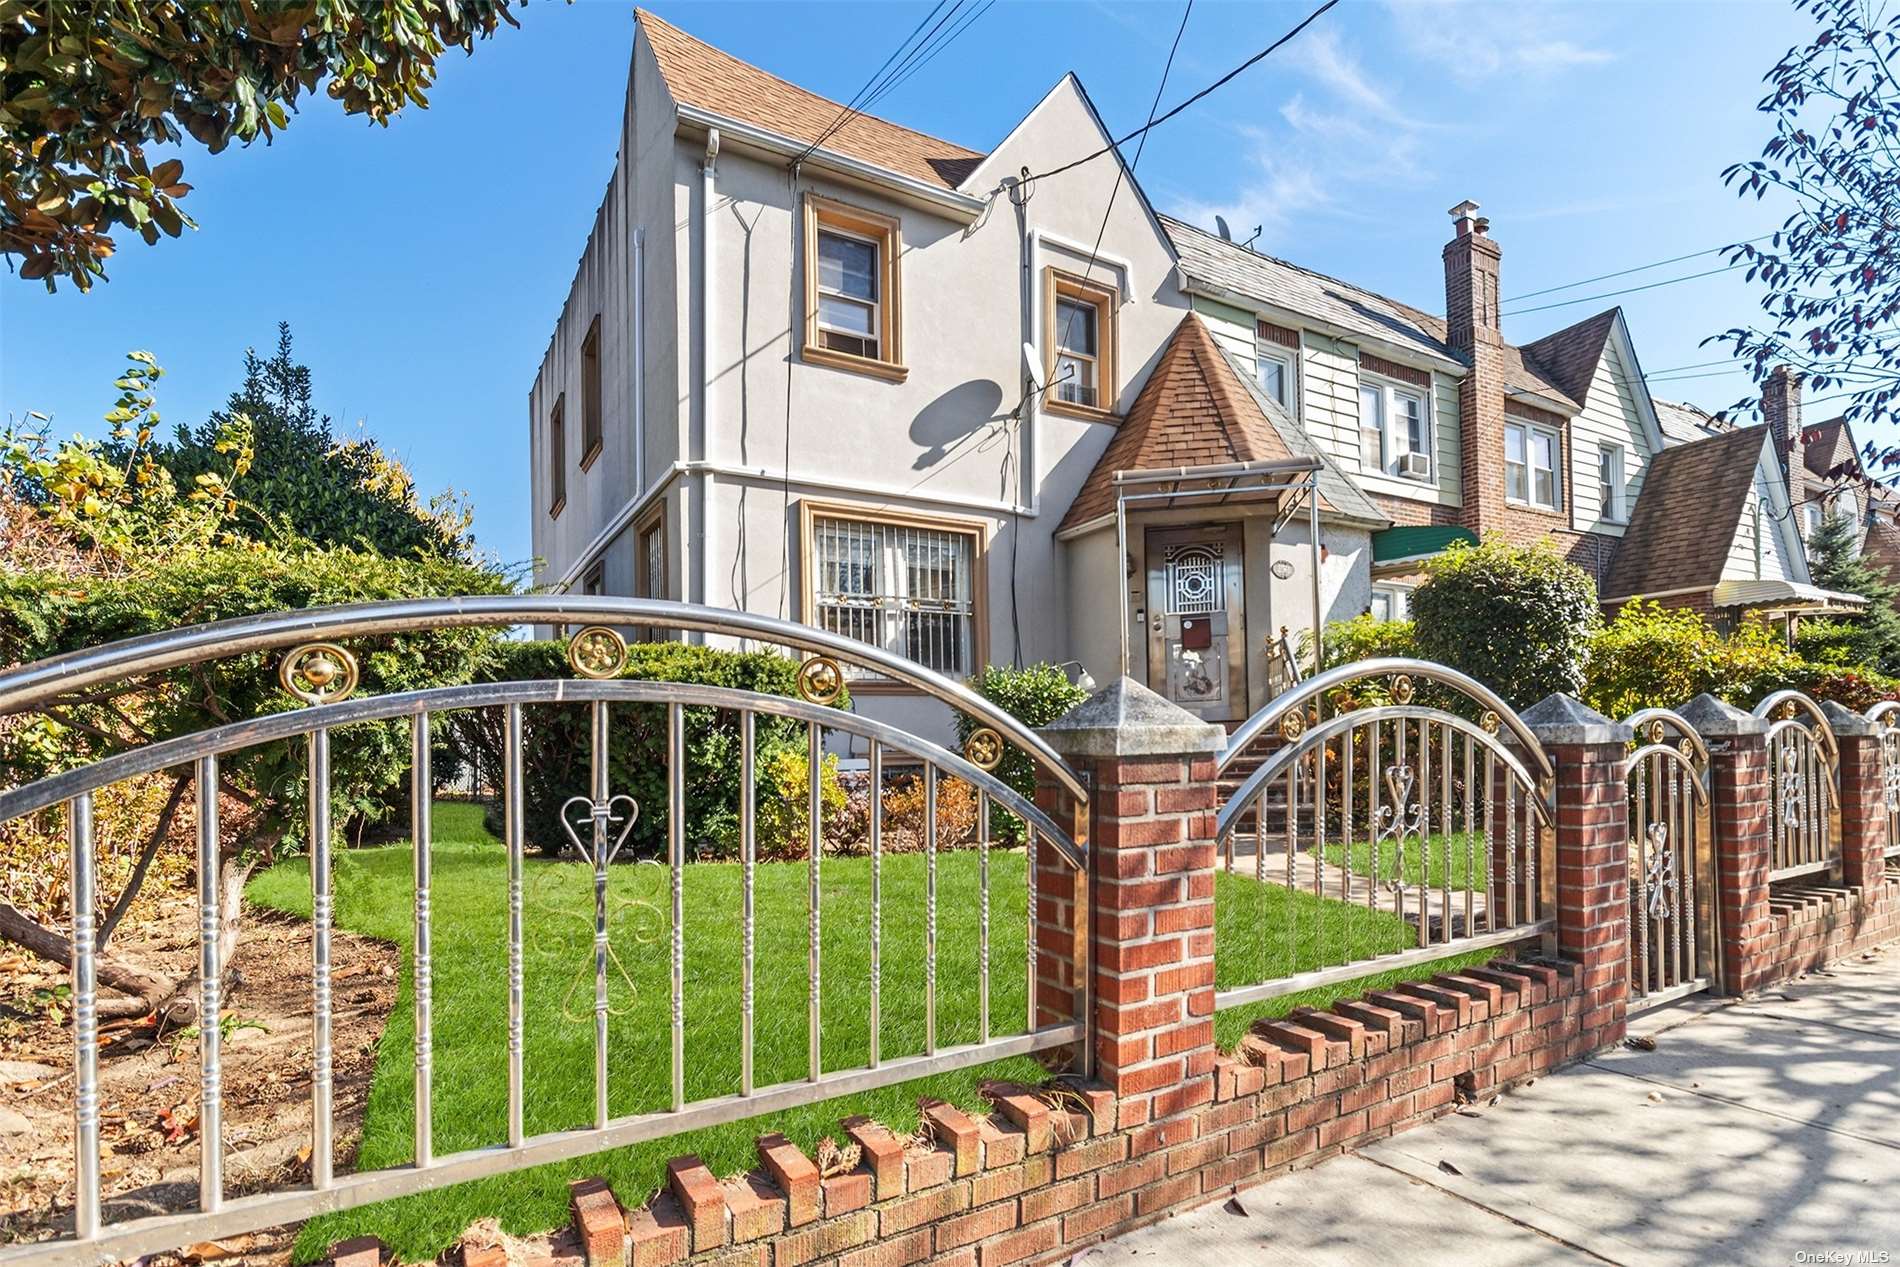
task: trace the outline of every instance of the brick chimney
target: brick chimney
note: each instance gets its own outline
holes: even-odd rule
[[[1769,427],[1787,486],[1790,506],[1799,506],[1802,500],[1801,475],[1805,457],[1801,440],[1802,430],[1801,403],[1803,381],[1786,364],[1775,366],[1762,390],[1761,405],[1763,418]]]
[[[1500,248],[1488,235],[1488,220],[1476,215],[1480,204],[1467,199],[1449,210],[1455,222],[1455,237],[1443,248],[1446,294],[1447,343],[1470,366],[1459,387],[1463,497],[1462,524],[1480,535],[1503,529],[1504,496],[1504,352],[1499,317]]]

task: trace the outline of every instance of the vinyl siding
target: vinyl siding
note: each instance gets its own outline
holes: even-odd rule
[[[1763,463],[1758,462],[1755,480],[1741,514],[1722,575],[1723,580],[1772,579],[1793,581],[1801,578],[1784,552],[1782,539],[1769,512],[1769,476]],[[1760,574],[1756,571],[1755,538],[1758,524],[1762,537]]]
[[[1641,490],[1648,454],[1649,443],[1637,404],[1634,388],[1614,339],[1604,350],[1583,402],[1583,409],[1571,422],[1571,459],[1573,464],[1572,515],[1575,529],[1622,536],[1626,524],[1604,520],[1597,474],[1599,449],[1608,442],[1623,449],[1626,520]],[[1749,559],[1752,569],[1752,544]]]

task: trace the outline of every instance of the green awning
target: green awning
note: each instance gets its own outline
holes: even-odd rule
[[[1451,525],[1423,525],[1419,526],[1398,526],[1371,534],[1372,562],[1376,565],[1423,558],[1438,554],[1453,544],[1459,542],[1476,545],[1479,539],[1467,528]]]

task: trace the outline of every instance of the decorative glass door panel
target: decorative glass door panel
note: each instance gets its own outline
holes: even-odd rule
[[[1149,531],[1147,539],[1150,686],[1184,708],[1210,720],[1235,720],[1247,714],[1242,541],[1239,525]]]

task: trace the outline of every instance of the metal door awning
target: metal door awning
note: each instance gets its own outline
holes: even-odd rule
[[[1216,507],[1233,504],[1265,504],[1274,507],[1273,533],[1276,537],[1303,505],[1308,514],[1312,553],[1313,643],[1316,665],[1323,663],[1323,615],[1318,478],[1324,464],[1316,457],[1310,457],[1118,471],[1111,477],[1116,493],[1115,517],[1118,554],[1125,564],[1128,558],[1127,513],[1131,506],[1140,510]],[[1129,589],[1125,582],[1120,585],[1120,672],[1128,675],[1131,657]]]

